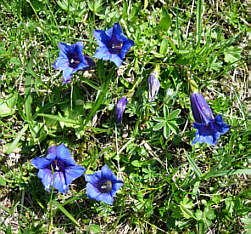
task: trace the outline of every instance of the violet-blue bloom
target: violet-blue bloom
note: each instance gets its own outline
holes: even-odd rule
[[[109,60],[113,62],[114,62],[117,67],[120,67],[125,57],[125,55],[134,44],[134,41],[127,38],[123,33],[121,28],[120,23],[115,23],[112,28],[110,28],[107,30],[95,30],[94,32],[94,36],[96,39],[99,46],[94,56],[98,59]]]
[[[192,143],[193,144],[198,143],[196,142],[202,143],[206,143],[212,145],[216,145],[217,142],[221,135],[226,133],[230,128],[231,126],[223,122],[222,116],[220,115],[214,117],[211,109],[202,95],[196,92],[196,93],[191,94],[190,99],[191,103],[192,111],[195,121],[195,123],[193,123],[193,127],[197,129],[196,133],[195,138]]]
[[[125,110],[126,106],[128,102],[127,98],[126,97],[122,97],[118,102],[115,108],[115,115],[116,123],[119,124],[121,123],[123,114]]]
[[[101,170],[98,171],[93,174],[91,174],[85,175],[85,179],[87,183],[86,187],[87,195],[90,199],[96,200],[99,201],[104,202],[111,205],[113,204],[113,198],[118,190],[122,187],[123,183],[123,181],[117,179],[110,169],[107,165],[104,165]]]
[[[95,62],[87,55],[83,55],[83,42],[78,42],[75,44],[69,45],[65,43],[58,43],[58,45],[60,49],[59,56],[52,65],[54,69],[58,69],[63,70],[63,84],[69,83],[71,79],[72,74],[79,70],[86,70],[90,69],[95,66]]]
[[[81,166],[76,164],[75,160],[72,157],[70,151],[66,148],[64,144],[62,144],[57,147],[53,146],[49,148],[47,156],[45,158],[41,157],[36,158],[31,160],[31,162],[35,167],[39,169],[38,176],[41,179],[44,186],[49,193],[49,187],[53,187],[62,193],[66,193],[70,187],[68,185],[72,183],[73,180],[81,176],[86,170]]]
[[[150,75],[148,81],[149,90],[148,93],[149,98],[149,102],[153,102],[154,101],[157,94],[159,90],[160,86],[160,82],[157,77],[158,77],[158,73],[157,71],[153,71]]]

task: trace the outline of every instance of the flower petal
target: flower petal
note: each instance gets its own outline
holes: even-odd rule
[[[40,177],[42,181],[42,183],[47,191],[49,192],[50,185],[51,187],[53,184],[53,176],[51,170],[47,169],[40,169],[37,175],[38,175],[39,179]]]
[[[121,123],[123,114],[125,110],[126,106],[128,102],[127,98],[126,97],[122,97],[118,102],[115,108],[115,112],[114,113],[117,125],[118,124],[120,124]]]
[[[66,185],[64,173],[60,171],[58,172],[54,172],[54,188],[58,190],[58,191],[62,193],[66,193],[68,191],[69,187],[70,186]]]
[[[107,47],[105,46],[100,46],[96,51],[96,52],[93,57],[97,58],[98,59],[109,60],[111,55]]]
[[[70,46],[65,43],[58,43],[58,46],[60,50],[61,55],[60,53],[59,56],[62,56],[65,57],[63,56],[68,57],[66,56],[70,49]]]
[[[202,143],[206,143],[212,145],[216,145],[217,142],[222,134],[224,134],[230,129],[230,125],[228,125],[224,123],[221,115],[219,115],[214,119],[209,121],[209,123],[196,123],[198,122],[193,123],[193,127],[197,129],[196,133],[195,138],[192,143],[193,144],[198,143],[196,142]]]
[[[118,180],[116,182],[112,181],[112,188],[111,193],[112,197],[115,196],[116,192],[122,187],[124,183],[122,181]]]
[[[115,36],[122,34],[123,34],[119,21],[118,23],[114,23],[113,28],[113,34],[117,35]]]
[[[47,166],[51,164],[52,160],[50,160],[46,158],[38,157],[39,158],[35,158],[31,160],[31,162],[35,167],[39,169],[43,169],[47,167]]]
[[[99,171],[98,171],[93,174],[86,174],[85,177],[86,182],[91,183],[94,185],[96,183],[101,179],[102,175],[102,173],[100,169]]]
[[[63,70],[67,67],[69,66],[69,61],[67,57],[66,58],[60,57],[58,57],[52,65],[53,68],[55,69],[59,69]]]
[[[114,28],[113,27],[108,29],[105,31],[105,33],[109,39],[110,40],[111,39],[113,34],[114,34]]]
[[[87,196],[91,199],[97,199],[95,198],[101,194],[99,190],[92,184],[91,183],[87,183],[86,188]]]
[[[130,49],[134,44],[134,41],[130,40],[127,40],[123,45],[123,46],[120,53],[120,56],[123,60],[125,57],[125,55]]]
[[[68,166],[74,166],[76,163],[74,159],[72,157],[70,151],[66,148],[64,144],[62,144],[58,146],[56,150],[57,158],[58,159],[65,163]]]
[[[103,177],[109,180],[113,180],[112,179],[113,174],[110,168],[106,165],[105,165],[101,168],[102,176]]]
[[[110,57],[110,61],[114,62],[117,67],[120,67],[122,64],[123,60],[120,56],[116,54],[112,54]]]
[[[48,149],[48,153],[52,153],[56,155],[56,150],[57,146],[52,146]]]
[[[110,39],[109,37],[104,30],[94,30],[94,36],[96,39],[98,44],[101,46],[107,43]]]
[[[209,121],[214,119],[214,117],[211,109],[206,101],[202,95],[196,92],[196,93],[191,94],[190,98],[192,111],[195,121],[199,123],[206,123],[206,125]]]
[[[79,177],[85,173],[83,172],[87,171],[80,165],[74,165],[76,166],[72,166],[65,168],[65,180],[67,185],[72,183],[73,180]]]
[[[108,204],[111,205],[113,204],[113,200],[114,200],[110,193],[100,193],[95,199],[98,201],[100,201]]]
[[[84,48],[83,42],[76,42],[75,46],[76,44],[76,49],[79,54],[81,54],[83,52],[83,48]]]
[[[75,72],[73,68],[69,67],[66,67],[63,71],[63,84],[68,83],[70,82],[72,74]]]
[[[222,134],[226,134],[224,133],[228,132],[231,127],[231,126],[223,122],[223,119],[221,115],[217,115],[219,116],[216,116],[215,121],[217,125],[218,129],[217,130]]]

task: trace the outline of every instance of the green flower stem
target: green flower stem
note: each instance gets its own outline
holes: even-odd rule
[[[98,77],[101,79],[99,80],[103,80],[103,83],[101,87],[101,92],[100,92],[96,101],[94,105],[90,111],[83,124],[83,128],[84,130],[91,119],[95,114],[96,112],[99,108],[101,104],[102,104],[107,92],[109,87],[110,87],[110,81],[113,76],[113,72],[109,73],[109,74],[106,80],[105,79],[105,70],[103,64],[102,65],[98,67],[98,75],[103,77]],[[102,72],[99,71],[102,70]],[[100,78],[104,78],[102,79]]]

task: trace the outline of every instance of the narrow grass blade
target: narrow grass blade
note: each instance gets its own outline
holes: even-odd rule
[[[80,125],[80,123],[78,121],[62,117],[55,115],[53,115],[40,113],[36,115],[39,116],[43,117],[48,118],[62,122],[67,123],[78,125]]]
[[[106,80],[104,77],[105,77],[105,70],[101,71],[100,67],[98,70],[98,76],[101,81],[102,79],[103,84],[101,88],[102,91],[99,94],[94,105],[93,104],[92,108],[89,113],[83,125],[84,129],[85,127],[92,118],[103,102],[103,98],[104,99],[110,84],[111,77],[113,76],[113,73],[110,73]]]
[[[181,32],[180,28],[179,21],[179,16],[177,12],[176,17],[176,31],[178,43],[179,50],[181,47],[181,43],[180,30]]]
[[[76,219],[59,203],[55,201],[53,201],[53,204],[63,213],[72,221],[75,225],[80,226]]]
[[[28,124],[26,124],[18,134],[14,141],[12,143],[7,150],[6,153],[9,154],[15,149],[23,134],[24,134],[28,127]]]
[[[25,102],[24,107],[26,118],[26,119],[28,122],[31,121],[32,117],[31,106],[32,102],[31,91],[31,76],[26,76],[25,85],[25,93],[24,91],[25,97]]]
[[[196,33],[197,49],[200,45],[201,36],[202,28],[202,21],[201,23],[202,15],[202,0],[198,0],[197,3],[196,21]]]
[[[241,174],[251,175],[251,168],[247,168],[245,169],[241,169],[231,170],[227,170],[211,171],[209,172],[202,177],[203,179],[212,178],[210,177],[226,176],[226,175],[228,176],[232,175]]]
[[[198,166],[197,165],[187,152],[185,150],[185,153],[190,165],[194,170],[194,171],[198,177],[201,177],[202,173]]]

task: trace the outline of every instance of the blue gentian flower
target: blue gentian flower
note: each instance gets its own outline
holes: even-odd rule
[[[107,165],[104,165],[101,170],[98,171],[93,174],[91,174],[85,175],[85,179],[87,183],[86,187],[87,195],[90,199],[93,199],[99,201],[104,202],[111,205],[113,204],[113,198],[118,190],[122,187],[123,183],[121,180],[117,180],[116,176],[115,176]]]
[[[195,138],[192,143],[193,144],[198,143],[196,142],[202,143],[206,143],[212,145],[216,145],[217,142],[221,135],[226,133],[230,128],[231,126],[224,123],[221,115],[214,117],[211,109],[202,95],[196,92],[196,93],[191,94],[190,98],[193,116],[195,120],[195,123],[193,123],[193,127],[197,129],[196,133]]]
[[[160,86],[160,82],[157,77],[158,77],[159,73],[157,71],[153,71],[150,75],[148,81],[148,85],[149,89],[148,93],[149,99],[148,97],[149,102],[153,102],[154,101],[157,94],[159,90]]]
[[[116,123],[119,124],[121,123],[122,119],[123,113],[125,110],[126,106],[128,102],[127,98],[126,97],[122,97],[118,102],[115,108],[115,115]]]
[[[122,32],[122,31],[121,27],[119,23],[115,23],[111,29],[110,27],[107,31],[101,30],[95,30],[94,32],[94,36],[96,39],[99,46],[94,56],[98,59],[109,60],[115,63],[117,67],[120,67],[125,57],[125,55],[134,44],[134,41],[127,38]]]
[[[73,180],[81,176],[86,170],[81,166],[76,164],[75,160],[72,157],[70,151],[66,148],[64,144],[62,144],[57,147],[53,146],[49,148],[47,156],[45,158],[39,157],[31,160],[31,162],[35,167],[39,169],[38,176],[41,179],[44,186],[49,193],[49,187],[53,187],[62,193],[66,193],[70,187],[68,185],[72,183]]]
[[[87,55],[83,55],[83,42],[78,42],[75,44],[70,45],[63,43],[58,43],[58,45],[60,49],[59,56],[53,64],[53,68],[63,70],[63,84],[69,83],[71,79],[72,74],[79,70],[86,70],[90,69],[95,66],[95,62]]]

